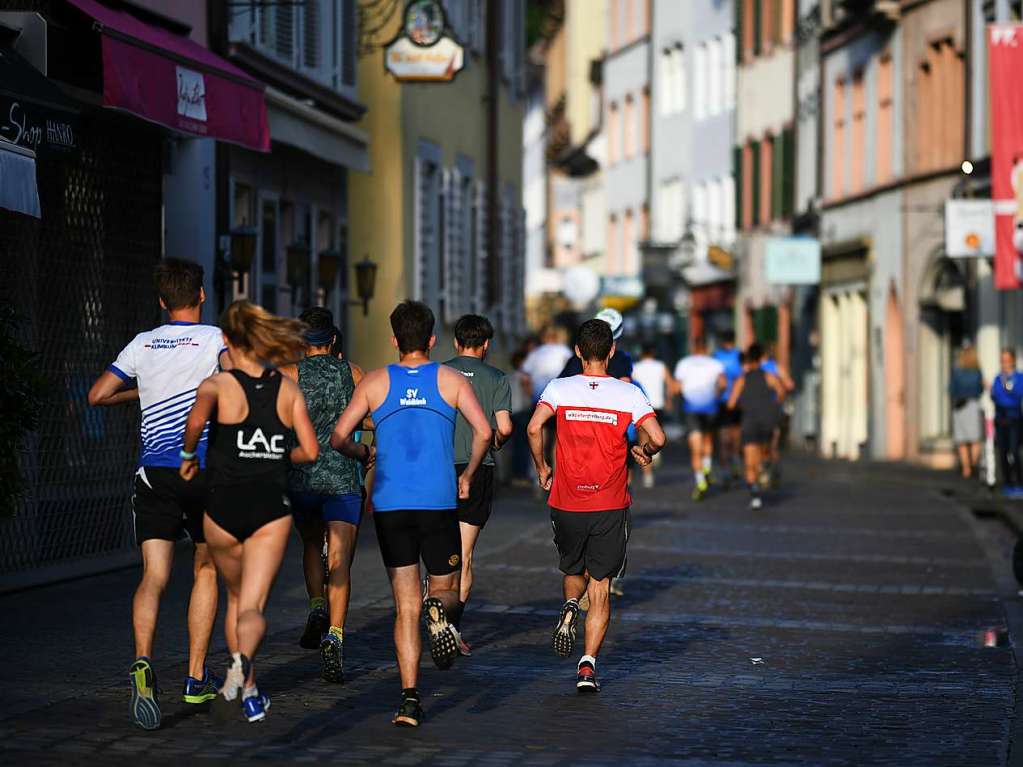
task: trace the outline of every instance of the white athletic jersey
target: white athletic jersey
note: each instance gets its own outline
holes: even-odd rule
[[[713,414],[717,412],[718,397],[717,384],[719,377],[725,373],[724,365],[719,361],[707,355],[691,355],[679,361],[676,367],[674,377],[681,383],[685,411],[704,414]]]
[[[121,352],[109,370],[124,380],[137,379],[141,411],[141,445],[139,465],[155,467],[178,467],[181,461],[179,453],[183,445],[184,427],[200,383],[218,370],[220,353],[225,349],[223,336],[219,327],[185,322],[172,322],[136,336]],[[205,466],[208,425],[203,431],[197,450],[201,465]]]
[[[666,400],[665,379],[667,368],[665,364],[659,360],[653,359],[642,359],[633,365],[632,379],[639,384],[649,399],[651,406],[657,410],[664,409]]]
[[[530,376],[533,388],[533,400],[537,401],[548,383],[558,377],[573,354],[571,350],[563,344],[553,343],[548,343],[540,346],[531,351],[524,361],[521,368],[523,372]]]

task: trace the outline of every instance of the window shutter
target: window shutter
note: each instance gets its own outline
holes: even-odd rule
[[[744,8],[745,4],[744,0],[733,0],[735,12],[735,36],[736,44],[734,48],[735,52],[735,61],[737,65],[741,65],[743,57],[744,41],[745,40],[743,32],[744,28]]]
[[[782,135],[783,143],[783,173],[781,195],[782,193],[782,216],[787,219],[792,217],[796,209],[795,196],[795,160],[795,130],[792,125],[784,129]]]
[[[294,66],[295,50],[294,38],[295,32],[295,14],[298,6],[288,5],[279,5],[274,7],[274,49],[278,56],[290,64]]]
[[[356,86],[356,79],[357,38],[358,22],[358,16],[356,4],[356,0],[341,0],[341,28],[340,53],[341,83],[345,86]]]
[[[752,171],[751,222],[753,227],[757,226],[760,222],[760,190],[761,192],[760,165],[761,153],[759,141],[754,141],[750,144],[752,155]]]
[[[763,49],[762,28],[762,0],[753,0],[753,34],[754,48],[753,52],[755,56],[760,55]]]
[[[439,241],[439,199],[441,195],[440,181],[437,166],[428,160],[417,158],[415,167],[416,185],[416,224],[414,258],[415,263],[413,293],[416,298],[436,309],[438,297],[439,267],[438,259]]]
[[[743,185],[743,150],[741,146],[735,146],[733,149],[733,169],[735,196],[734,208],[735,214],[734,226],[736,231],[742,231],[743,211],[742,205]]]
[[[489,255],[488,251],[489,227],[486,185],[481,182],[476,184],[475,195],[475,201],[477,229],[475,239],[476,254],[475,283],[473,293],[474,297],[472,311],[481,315],[487,311],[487,289],[489,278]]]
[[[785,148],[782,134],[779,133],[772,137],[772,154],[771,203],[771,212],[772,220],[778,220],[782,218],[784,208],[783,195],[785,168],[786,163],[785,156]]]
[[[303,20],[302,63],[305,68],[313,70],[318,70],[320,66],[322,45],[320,35],[323,24],[320,12],[320,0],[306,0],[303,7]]]
[[[465,232],[464,222],[463,179],[457,168],[445,172],[445,191],[444,296],[444,321],[453,324],[464,311],[463,295]]]
[[[513,329],[515,333],[521,335],[526,333],[527,329],[525,306],[526,239],[526,212],[524,208],[518,206],[515,230],[516,234],[515,265],[515,287],[514,294],[516,302]]]

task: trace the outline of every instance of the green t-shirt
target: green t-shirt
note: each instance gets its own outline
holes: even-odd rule
[[[492,426],[496,426],[495,412],[503,410],[511,412],[511,392],[507,377],[502,371],[474,357],[468,356],[459,356],[447,361],[446,365],[458,370],[468,379],[485,414],[489,419]],[[471,455],[473,430],[464,417],[459,413],[457,417],[454,439],[454,458],[456,464],[468,463]],[[488,451],[483,463],[488,466],[494,464],[493,455]]]

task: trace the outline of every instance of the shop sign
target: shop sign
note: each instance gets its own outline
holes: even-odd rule
[[[446,33],[448,29],[444,8],[438,0],[413,0],[406,6],[402,33],[385,48],[385,68],[400,82],[450,82],[464,66],[464,49],[455,39]]]
[[[77,148],[76,121],[72,113],[48,109],[29,101],[24,101],[0,94],[0,138],[35,151],[50,149],[69,151]]]
[[[956,199],[945,201],[945,254],[950,257],[965,257],[992,256],[995,252],[995,224],[994,207],[991,200]]]
[[[734,257],[732,253],[716,245],[710,245],[707,251],[707,259],[710,264],[723,271],[730,272],[734,271]]]
[[[641,298],[645,293],[645,289],[643,281],[640,277],[626,276],[604,276],[602,279],[601,296],[609,296],[633,298]]]
[[[780,237],[767,239],[765,245],[765,278],[768,283],[774,285],[811,285],[820,283],[821,265],[821,248],[819,240],[808,237]]]

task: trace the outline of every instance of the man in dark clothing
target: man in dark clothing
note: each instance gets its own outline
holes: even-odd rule
[[[995,407],[996,440],[1004,490],[1007,495],[1017,495],[1023,492],[1020,487],[1021,483],[1020,462],[1021,420],[1023,416],[1023,374],[1016,369],[1016,355],[1012,349],[1004,349],[1001,354],[1001,372],[995,379],[991,387],[991,397]]]

